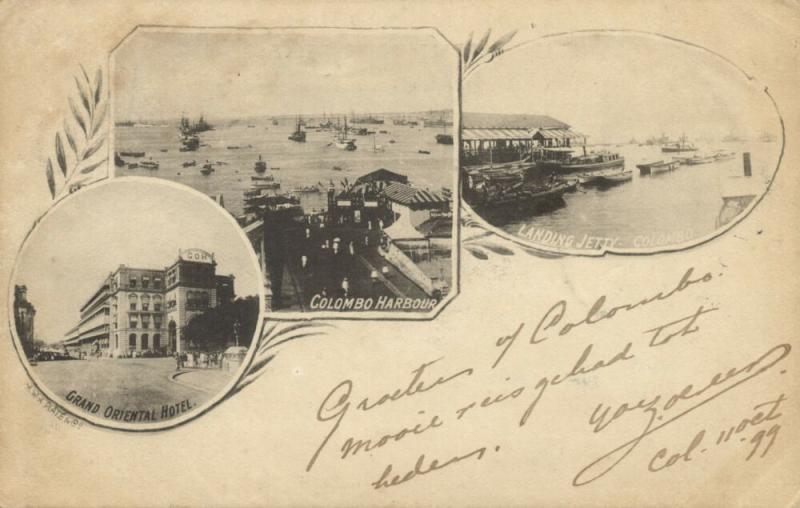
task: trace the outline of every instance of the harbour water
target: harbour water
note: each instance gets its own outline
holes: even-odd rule
[[[532,216],[518,215],[495,225],[515,236],[537,243],[558,247],[596,249],[602,241],[617,248],[650,248],[670,244],[675,245],[702,237],[715,230],[722,205],[726,179],[743,175],[743,152],[751,152],[753,187],[761,194],[774,174],[780,151],[780,143],[744,142],[734,143],[698,144],[699,151],[676,154],[662,153],[659,146],[622,145],[603,148],[625,157],[625,168],[634,172],[632,181],[606,189],[581,189],[564,195],[564,203],[556,209]],[[635,165],[660,160],[671,160],[672,156],[690,156],[694,154],[708,154],[720,149],[735,152],[735,158],[698,165],[681,165],[674,171],[642,176]]]
[[[442,129],[401,126],[390,124],[365,126],[370,130],[388,132],[362,136],[349,135],[356,140],[357,151],[340,150],[332,144],[334,132],[307,129],[307,142],[300,143],[287,140],[295,127],[294,123],[284,120],[278,126],[268,122],[239,122],[232,125],[217,125],[215,129],[199,134],[201,145],[195,152],[181,152],[177,125],[131,126],[115,126],[115,151],[146,151],[144,158],[122,157],[127,162],[155,161],[159,163],[159,169],[116,167],[117,176],[131,175],[160,177],[187,185],[209,195],[222,195],[226,209],[235,215],[242,214],[243,192],[252,185],[251,176],[256,175],[254,164],[260,154],[268,164],[267,174],[275,177],[284,193],[302,187],[323,184],[323,193],[298,193],[306,213],[325,209],[326,197],[324,191],[332,181],[338,189],[345,178],[352,183],[360,176],[382,167],[407,176],[413,186],[439,192],[442,188],[453,189],[455,175],[453,146],[437,144],[435,137]],[[215,171],[208,176],[199,172],[206,161],[214,164]],[[196,160],[197,166],[183,167],[183,162]],[[379,146],[383,151],[373,150],[373,143]]]

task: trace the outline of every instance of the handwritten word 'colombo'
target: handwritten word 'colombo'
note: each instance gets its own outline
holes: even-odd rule
[[[631,311],[655,302],[667,300],[695,285],[709,282],[714,278],[710,272],[698,278],[692,278],[694,269],[689,268],[674,288],[666,292],[662,291],[632,303],[624,303],[605,309],[607,296],[603,295],[598,298],[582,319],[575,321],[567,321],[565,317],[568,309],[567,301],[563,300],[557,302],[546,312],[532,332],[529,339],[529,344],[538,344],[550,339],[543,333],[550,330],[557,331],[558,336],[565,336],[577,328],[594,325],[596,323],[613,319],[618,313]],[[496,367],[525,328],[525,323],[521,323],[513,333],[499,338],[495,344],[501,351],[491,368]]]

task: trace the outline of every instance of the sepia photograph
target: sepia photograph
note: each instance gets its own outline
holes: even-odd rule
[[[371,312],[430,315],[454,292],[456,257],[457,168],[453,129],[457,102],[458,52],[433,29],[354,30],[342,29],[263,29],[243,30],[138,28],[112,52],[113,148],[116,175],[151,176],[185,184],[210,196],[239,222],[256,250],[267,283],[267,310],[281,313],[324,313]]]
[[[655,35],[594,31],[527,41],[465,74],[461,145],[462,196],[475,213],[496,229],[530,245],[566,252],[643,252],[686,245],[707,238],[742,216],[768,188],[782,153],[782,124],[767,90],[726,60],[709,51]]]
[[[51,390],[68,410],[109,424],[157,424],[184,416],[224,393],[244,364],[258,326],[261,280],[255,256],[240,230],[209,198],[174,185],[141,179],[121,178],[86,188],[64,200],[36,226],[20,254],[13,284],[13,314],[17,339],[32,375],[44,388]]]

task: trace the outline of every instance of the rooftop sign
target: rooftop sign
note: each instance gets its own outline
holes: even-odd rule
[[[210,253],[201,249],[192,248],[192,249],[179,250],[179,258],[183,260],[205,263],[213,264],[213,254]]]

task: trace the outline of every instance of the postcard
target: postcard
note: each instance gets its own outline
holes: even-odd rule
[[[13,506],[795,506],[800,495],[798,344],[798,144],[797,7],[789,3],[637,2],[264,2],[187,0],[171,2],[9,2],[0,6],[0,53],[8,76],[0,85],[0,251],[6,327],[0,342],[0,504]]]

